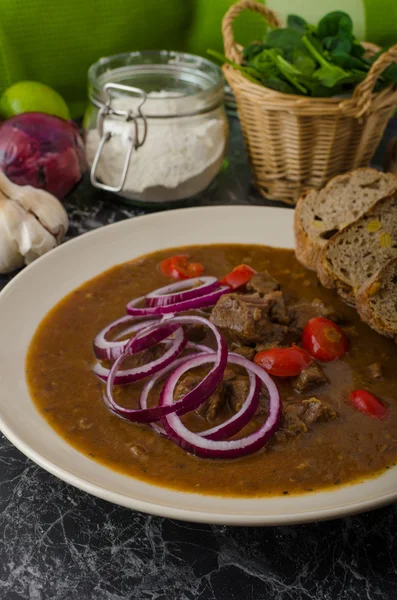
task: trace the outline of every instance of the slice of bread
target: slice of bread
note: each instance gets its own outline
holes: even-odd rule
[[[317,265],[317,271],[320,281],[325,287],[336,288],[339,294],[349,303],[355,304],[355,296],[360,286],[391,259],[397,257],[397,192],[380,200],[362,216],[335,235],[329,240],[321,251]]]
[[[317,261],[321,250],[332,236],[363,214],[380,199],[397,190],[397,177],[391,173],[384,173],[371,168],[362,168],[334,177],[321,191],[311,190],[299,199],[295,211],[294,224],[296,255],[299,261],[308,268],[315,270]]]
[[[356,295],[356,307],[363,321],[382,335],[396,339],[397,335],[397,257],[389,261],[361,286]]]

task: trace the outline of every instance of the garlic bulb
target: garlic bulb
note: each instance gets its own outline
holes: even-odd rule
[[[8,273],[32,262],[37,258],[61,243],[69,225],[67,213],[61,203],[51,194],[43,190],[28,186],[19,186],[13,183],[0,170],[0,274]]]

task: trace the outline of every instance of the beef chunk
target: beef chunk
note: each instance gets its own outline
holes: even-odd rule
[[[380,363],[373,363],[367,367],[367,371],[370,378],[375,381],[383,378],[382,368]]]
[[[196,409],[196,413],[210,421],[214,421],[219,414],[226,402],[226,393],[222,381],[213,394],[209,397],[207,401],[201,405]],[[198,385],[202,380],[202,376],[192,374],[188,373],[180,380],[176,387],[175,394],[175,399],[177,400],[183,397]]]
[[[315,423],[320,422],[326,422],[334,419],[338,417],[338,413],[331,408],[323,401],[315,397],[310,397],[312,398],[305,399],[299,402],[303,408],[303,412],[301,414],[301,418],[307,427],[309,427]]]
[[[264,298],[268,304],[269,308],[269,316],[272,321],[281,324],[289,324],[289,317],[285,302],[284,296],[281,291],[276,291],[266,295]]]
[[[235,375],[234,379],[229,379],[225,384],[227,391],[227,399],[232,412],[236,413],[240,410],[249,391],[249,380],[247,376]],[[268,397],[265,391],[262,391],[260,397],[259,404],[254,416],[264,415],[268,409]]]
[[[302,403],[305,407],[305,411],[302,417],[307,426],[313,425],[314,423],[321,422],[326,422],[334,419],[338,417],[338,413],[329,407],[326,403],[315,397],[303,400]]]
[[[293,401],[286,403],[283,410],[282,421],[282,425],[276,434],[276,439],[280,441],[285,441],[289,438],[294,437],[303,433],[307,433],[314,424],[320,422],[326,422],[338,418],[338,413],[332,409],[324,402],[317,398],[313,397],[299,401]]]
[[[280,285],[267,271],[263,271],[255,274],[247,284],[247,290],[253,292],[257,292],[261,294],[267,294],[274,291],[279,290]]]
[[[159,358],[164,354],[166,350],[166,346],[162,344],[160,344],[128,357],[123,368],[134,368],[142,366]]]
[[[274,348],[280,347],[282,345],[278,342],[262,342],[255,345],[255,353],[267,350]]]
[[[202,380],[202,376],[191,374],[193,373],[188,373],[183,375],[176,386],[175,390],[174,399],[178,400],[194,389]]]
[[[211,321],[217,326],[224,330],[232,340],[236,339],[248,344],[262,341],[277,342],[282,341],[287,331],[287,327],[271,321],[269,314],[275,305],[275,299],[270,299],[262,298],[258,295],[243,295],[235,293],[224,294],[218,301],[211,314]]]
[[[282,419],[282,425],[281,429],[287,431],[287,437],[291,437],[308,431],[308,427],[302,418],[305,412],[305,406],[300,402],[292,402],[286,405],[283,410]]]
[[[299,335],[301,334],[308,321],[316,317],[324,317],[338,323],[340,319],[336,311],[331,307],[327,306],[319,300],[315,300],[311,303],[300,303],[289,307],[290,327],[290,331]]]
[[[254,357],[256,353],[256,351],[254,347],[246,346],[241,346],[233,344],[232,343],[232,347],[230,349],[232,352],[240,355],[249,360],[253,360]]]
[[[317,363],[313,361],[307,368],[303,370],[293,383],[294,389],[299,392],[305,392],[309,390],[329,382],[325,374],[321,368]]]
[[[242,376],[236,376],[233,380],[229,380],[227,385],[228,391],[228,400],[231,410],[235,413],[239,411],[248,393],[249,387],[249,381],[248,377]]]
[[[196,411],[199,415],[205,418],[210,422],[215,420],[221,411],[224,406],[226,402],[226,397],[224,387],[222,383],[221,383],[212,395],[208,399],[208,400],[197,408]]]
[[[207,333],[207,328],[203,325],[202,325],[198,323],[193,325],[188,325],[185,329],[189,341],[198,343],[204,340],[205,337]]]

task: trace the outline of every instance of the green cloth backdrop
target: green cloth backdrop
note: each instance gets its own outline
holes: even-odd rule
[[[0,0],[0,93],[12,83],[24,79],[38,80],[57,89],[69,104],[73,116],[81,116],[86,100],[86,80],[88,67],[100,57],[120,52],[144,49],[167,49],[184,50],[204,55],[207,48],[222,50],[222,41],[220,31],[222,16],[234,0]],[[385,30],[391,31],[392,35],[386,36],[388,42],[397,41],[397,0],[363,0],[371,22],[375,24],[375,37],[385,37]],[[243,43],[260,38],[264,30],[263,23],[258,15],[244,14],[236,22],[236,38]],[[288,11],[297,13],[302,0],[288,0]],[[379,8],[388,4],[387,17],[380,20]],[[269,4],[274,8],[278,8],[275,0]],[[305,7],[314,0],[305,0]]]

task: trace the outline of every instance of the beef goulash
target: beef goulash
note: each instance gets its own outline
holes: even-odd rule
[[[299,264],[292,251],[254,245],[228,245],[194,246],[165,250],[113,267],[72,292],[50,311],[38,328],[29,348],[26,369],[31,395],[44,418],[69,444],[93,459],[121,473],[176,490],[228,496],[250,497],[311,492],[365,479],[393,466],[397,458],[396,347],[391,340],[381,336],[361,321],[356,311],[342,302],[335,292],[321,287],[314,273]]]

